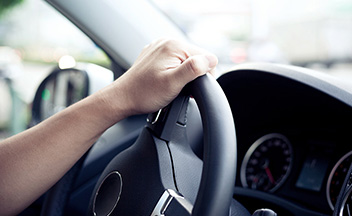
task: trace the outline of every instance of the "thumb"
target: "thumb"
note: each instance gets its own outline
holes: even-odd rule
[[[208,72],[209,72],[214,69],[218,62],[217,56],[209,54],[207,55],[195,55],[188,58],[178,67],[175,69],[174,74],[175,78],[179,80],[184,84],[185,84],[193,80],[199,76],[203,75]]]

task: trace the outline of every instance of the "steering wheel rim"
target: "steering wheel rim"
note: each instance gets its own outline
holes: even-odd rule
[[[234,187],[236,174],[236,156],[237,158],[236,145],[235,128],[231,109],[224,93],[219,85],[211,75],[206,75],[195,80],[190,84],[191,92],[196,101],[201,114],[203,124],[204,136],[204,146],[202,179],[192,215],[224,215],[228,214],[228,209],[230,205],[233,194],[232,188]]]
[[[199,191],[194,191],[197,195],[192,212],[192,216],[228,215],[231,203],[236,174],[236,144],[235,129],[231,110],[226,97],[218,83],[212,76],[208,74],[200,77],[188,84],[187,88],[196,101],[200,111],[203,123],[204,137],[204,153],[203,157],[204,163],[201,176]],[[165,163],[161,162],[165,157],[169,157],[171,153],[165,148],[167,153],[161,156],[159,153],[161,148],[164,148],[164,144],[158,144],[157,142],[167,143],[170,142],[156,137],[153,130],[146,127],[134,145],[118,155],[111,161],[104,171],[97,183],[92,197],[89,212],[90,214],[97,215],[96,208],[97,199],[111,199],[111,197],[105,197],[100,194],[112,194],[99,191],[104,183],[104,179],[112,173],[118,173],[119,188],[115,190],[114,194],[120,194],[114,198],[116,202],[105,214],[114,215],[129,215],[133,214],[138,215],[150,215],[156,203],[164,191],[171,188],[177,192],[177,182],[174,186],[175,179],[169,181],[171,171],[164,171]],[[144,204],[147,206],[145,211],[136,208],[144,208]],[[168,173],[167,177],[161,175],[161,173]],[[100,200],[99,203],[105,203]]]

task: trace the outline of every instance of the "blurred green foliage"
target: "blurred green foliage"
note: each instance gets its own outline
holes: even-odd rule
[[[23,2],[25,0],[0,0],[0,18],[4,15],[6,11]]]

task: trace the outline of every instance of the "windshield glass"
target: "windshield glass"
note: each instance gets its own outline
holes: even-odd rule
[[[248,62],[269,62],[290,64],[312,68],[322,71],[326,71],[334,75],[346,77],[352,81],[352,0],[298,0],[294,1],[288,0],[219,0],[215,1],[207,0],[152,0],[154,4],[167,14],[188,36],[193,42],[217,54],[220,63],[219,70],[224,71],[239,63]]]

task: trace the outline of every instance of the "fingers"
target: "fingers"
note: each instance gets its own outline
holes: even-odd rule
[[[186,84],[198,77],[208,72],[213,73],[218,60],[214,55],[200,48],[182,41],[161,39],[153,42],[145,47],[133,65],[125,75],[121,77],[123,81],[119,82],[119,86],[125,88],[126,103],[124,103],[131,114],[149,113],[164,107],[172,101],[179,93]]]
[[[189,82],[193,80],[199,76],[203,75],[208,72],[212,72],[213,70],[216,66],[218,62],[218,61],[217,57],[211,54],[203,54],[201,55],[196,55],[188,57],[182,64],[173,71],[174,75],[176,79],[182,81],[180,82],[184,84]]]

